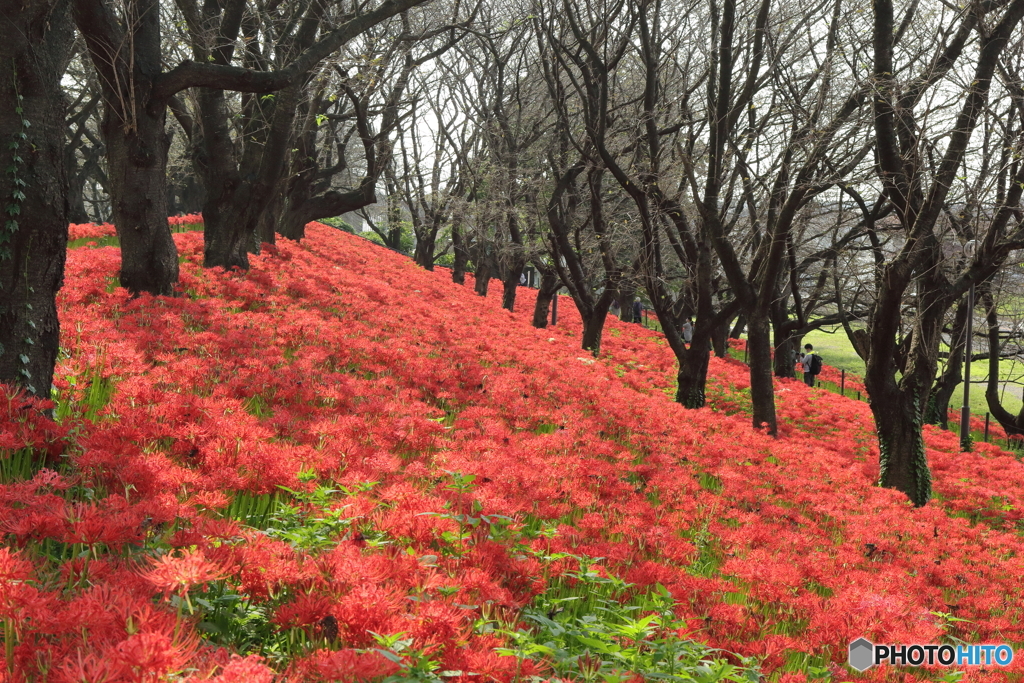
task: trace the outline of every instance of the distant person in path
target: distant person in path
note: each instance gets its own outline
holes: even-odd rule
[[[686,320],[682,324],[682,333],[685,344],[690,345],[692,341],[693,333],[693,327],[692,316],[687,316]]]
[[[641,325],[642,321],[643,305],[639,299],[635,299],[633,303],[633,322]]]
[[[807,385],[811,387],[815,386],[815,381],[822,368],[822,361],[821,357],[814,353],[813,345],[809,343],[804,346],[805,353],[801,357],[801,364],[804,375],[804,380]]]
[[[621,317],[620,305],[617,299],[612,301],[610,309],[611,314],[616,317]]]

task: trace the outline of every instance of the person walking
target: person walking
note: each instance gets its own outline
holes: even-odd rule
[[[642,324],[642,319],[643,305],[639,299],[634,299],[633,306],[633,322],[638,324]]]
[[[803,371],[804,381],[809,387],[814,387],[817,375],[821,372],[822,366],[822,361],[821,357],[814,353],[813,345],[809,343],[804,346],[805,353],[801,357],[801,366]]]
[[[692,316],[687,316],[687,319],[683,322],[682,327],[682,332],[685,344],[689,346],[691,344],[693,335],[693,329]]]

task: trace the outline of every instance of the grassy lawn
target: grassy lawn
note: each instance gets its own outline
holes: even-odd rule
[[[863,376],[865,369],[864,361],[856,354],[844,330],[840,326],[833,331],[819,330],[810,333],[804,337],[804,343],[811,343],[826,364]],[[1024,383],[1024,362],[1003,360],[1000,364],[1000,380],[1006,382],[1002,400],[1004,408],[1014,413],[1018,412],[1023,404],[1020,395],[1021,389],[1015,382]],[[974,361],[971,365],[971,380],[970,403],[972,414],[983,415],[989,411],[984,395],[985,387],[988,377],[988,361]],[[959,410],[963,404],[963,393],[961,385],[950,401],[950,407]],[[976,339],[976,352],[981,339]]]
[[[815,353],[821,356],[825,364],[844,370],[862,377],[865,371],[864,361],[858,356],[842,327],[831,330],[816,330],[804,336],[803,343],[813,344]]]

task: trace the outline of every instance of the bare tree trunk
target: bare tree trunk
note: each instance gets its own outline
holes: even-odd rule
[[[73,37],[66,0],[30,2],[2,0],[0,6],[0,91],[4,105],[0,107],[0,131],[8,171],[0,177],[0,195],[8,209],[0,227],[0,382],[18,384],[39,397],[49,398],[54,367],[59,348],[59,326],[55,298],[63,280],[68,234],[67,175],[65,165],[65,105],[61,91],[61,81]]]
[[[423,230],[418,237],[415,249],[414,259],[417,264],[429,271],[433,271],[434,267],[434,263],[436,243],[437,227],[432,230]]]
[[[688,353],[679,358],[679,369],[677,375],[677,386],[676,401],[687,408],[695,409],[703,407],[706,403],[705,388],[710,355],[710,338],[706,335],[700,335],[694,334]]]
[[[520,284],[520,279],[525,267],[525,261],[517,259],[509,269],[503,281],[503,294],[502,307],[507,310],[512,311],[514,307],[517,291]]]
[[[639,323],[639,320],[634,320],[633,311],[634,302],[636,298],[636,291],[634,287],[620,284],[619,290],[620,318],[623,322],[628,322]]]
[[[133,113],[134,121],[124,119],[108,107],[104,117],[103,129],[107,151],[109,190],[112,201],[112,217],[121,246],[120,284],[132,293],[147,292],[160,295],[172,295],[178,279],[178,253],[172,238],[167,218],[166,171],[169,140],[165,132],[165,109],[157,115],[151,115],[140,105]]]
[[[1002,404],[999,397],[999,372],[1001,345],[999,335],[1000,330],[998,315],[992,295],[987,291],[982,293],[982,299],[986,308],[986,316],[988,331],[989,362],[988,377],[985,395],[987,404],[992,415],[1003,428],[1008,435],[1024,435],[1024,405],[1016,416],[1009,412]]]
[[[582,341],[582,348],[596,355],[600,352],[600,346],[604,327],[610,307],[618,292],[613,288],[607,287],[597,301],[587,316],[583,310],[579,311],[583,319],[584,327]]]
[[[453,282],[462,285],[465,281],[465,274],[469,259],[469,251],[466,244],[460,220],[456,216],[453,220],[451,233],[452,237],[454,256],[454,261],[452,274]]]
[[[131,40],[107,6],[95,0],[76,0],[73,4],[75,20],[84,38],[104,91],[104,112],[102,126],[108,164],[108,189],[112,203],[112,216],[120,241],[122,261],[120,273],[121,285],[134,293],[145,292],[170,296],[178,279],[178,257],[167,220],[167,158],[170,139],[166,131],[166,103],[150,105],[155,80],[161,73],[160,9],[158,0],[137,0],[126,5]]]
[[[777,432],[777,421],[774,400],[774,389],[769,316],[766,311],[755,308],[748,313],[748,361],[750,369],[751,391],[753,410],[753,424],[756,429],[767,427],[768,433],[774,436]]]
[[[475,292],[480,296],[486,297],[488,292],[489,284],[491,277],[491,263],[492,259],[481,247],[481,252],[477,260],[476,269],[474,273],[475,281]]]
[[[788,332],[783,328],[781,332],[776,331],[774,359],[774,376],[782,378],[795,378],[795,366],[800,347],[801,337]]]
[[[962,369],[966,344],[967,304],[966,299],[961,301],[957,308],[951,334],[949,355],[945,368],[930,393],[924,418],[924,423],[940,425],[944,429],[948,429],[948,420],[949,402],[956,389],[963,381]]]
[[[730,330],[730,324],[727,318],[726,320],[712,330],[711,341],[715,356],[719,358],[724,358],[728,357],[728,341]]]
[[[744,314],[740,314],[737,318],[729,333],[729,338],[734,339],[740,339],[746,328],[746,317]]]
[[[552,300],[562,285],[561,281],[554,269],[545,269],[541,271],[541,280],[536,299],[532,324],[538,328],[546,328],[548,324],[548,320],[549,312]]]

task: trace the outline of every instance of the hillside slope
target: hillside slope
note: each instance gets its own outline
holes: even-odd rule
[[[201,234],[178,234],[185,297],[130,300],[112,283],[118,256],[112,248],[73,250],[61,302],[67,353],[59,368],[61,425],[30,419],[8,398],[3,449],[32,444],[52,457],[4,480],[0,508],[8,547],[0,553],[10,680],[46,669],[50,680],[153,680],[172,671],[228,680],[270,680],[266,663],[298,680],[366,680],[396,672],[394,661],[363,650],[384,645],[374,634],[404,634],[407,646],[457,678],[508,680],[544,670],[499,653],[518,611],[570,572],[586,570],[627,580],[640,592],[664,585],[693,638],[761,661],[772,678],[886,679],[891,669],[855,676],[844,667],[847,643],[863,635],[875,642],[928,643],[946,639],[1024,644],[1021,522],[1024,469],[1017,459],[983,443],[974,454],[958,454],[955,436],[928,429],[927,438],[939,501],[915,510],[896,492],[876,488],[877,454],[867,405],[786,381],[777,385],[782,438],[772,440],[748,428],[745,365],[712,359],[711,408],[688,412],[670,401],[675,362],[662,339],[638,326],[610,321],[598,360],[578,350],[579,317],[564,297],[557,328],[531,328],[532,292],[522,290],[515,314],[452,283],[448,271],[424,272],[407,259],[338,231],[311,225],[305,243],[281,243],[244,274],[201,270]],[[1006,672],[969,671],[966,680],[1006,680]],[[919,670],[910,678],[937,679],[941,672]],[[232,659],[231,649],[263,654]]]

